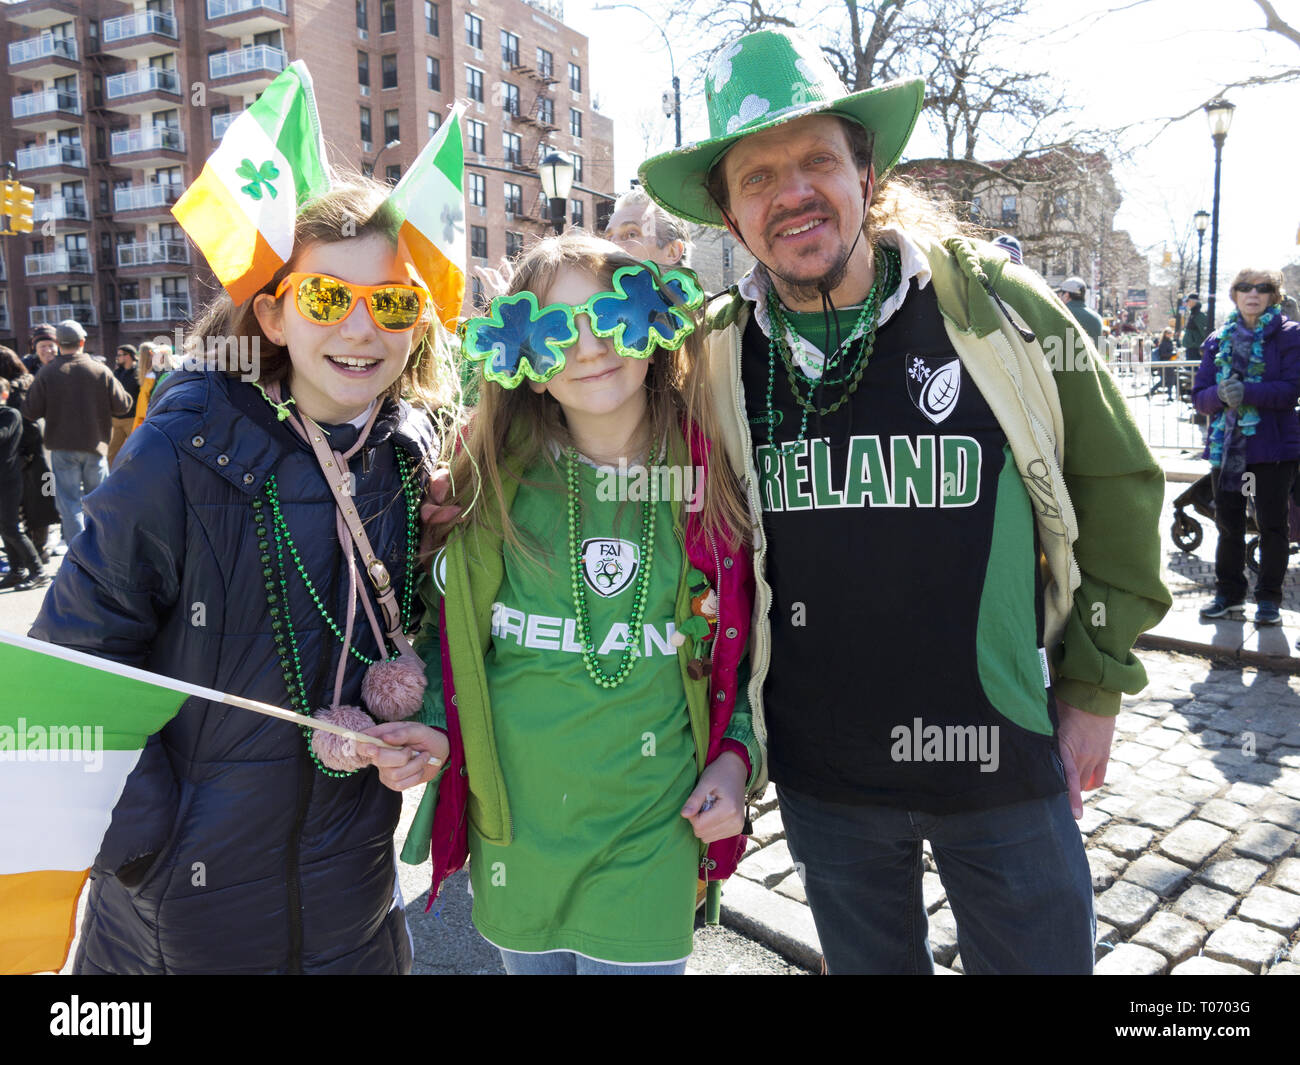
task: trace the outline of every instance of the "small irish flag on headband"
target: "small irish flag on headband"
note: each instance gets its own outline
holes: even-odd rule
[[[464,209],[464,152],[460,120],[465,106],[458,104],[418,155],[389,198],[389,203],[403,221],[400,234],[416,268],[430,290],[440,318],[453,332],[462,306],[466,284],[465,264],[466,260]]]
[[[296,215],[303,204],[328,190],[330,179],[310,75],[303,61],[294,61],[267,87],[258,100],[232,122],[215,152],[209,158],[199,176],[174,205],[172,212],[208,261],[218,279],[237,304],[253,297],[291,256]]]

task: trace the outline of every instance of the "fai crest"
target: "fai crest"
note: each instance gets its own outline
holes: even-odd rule
[[[435,553],[431,562],[431,572],[437,591],[441,594],[446,595],[446,579],[447,567],[446,550],[445,545]]]
[[[584,541],[581,546],[583,572],[587,585],[598,594],[606,598],[615,597],[633,582],[639,566],[639,546],[623,539],[593,538]]]
[[[917,356],[909,354],[905,358],[907,391],[913,402],[925,417],[935,424],[944,421],[955,408],[959,397],[962,377],[959,359],[953,358],[928,356]]]

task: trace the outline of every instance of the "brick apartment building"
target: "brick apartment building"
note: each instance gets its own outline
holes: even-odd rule
[[[196,315],[216,284],[169,211],[232,121],[293,58],[309,62],[331,162],[396,181],[458,99],[466,100],[466,225],[472,263],[495,263],[549,230],[549,210],[541,200],[536,162],[551,146],[571,154],[579,168],[570,202],[570,220],[590,228],[603,221],[613,177],[613,121],[593,109],[586,38],[564,25],[558,2],[512,0],[0,0],[0,45],[8,56],[0,81],[13,120],[0,124],[0,161],[16,163],[16,178],[37,190],[34,233],[0,238],[0,341],[25,352],[31,325],[72,317],[86,325],[89,350],[103,352],[169,332]]]

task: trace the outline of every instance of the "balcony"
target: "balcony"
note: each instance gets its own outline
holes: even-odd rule
[[[234,120],[244,113],[242,109],[237,111],[220,114],[213,114],[211,122],[212,136],[215,141],[219,141],[224,135],[226,131]]]
[[[227,37],[238,38],[276,30],[289,25],[286,0],[207,0],[206,10],[209,32]]]
[[[115,165],[133,166],[164,165],[184,161],[184,134],[180,129],[169,126],[152,126],[113,132],[111,139],[111,157]]]
[[[163,50],[176,48],[178,37],[175,17],[172,13],[153,11],[143,11],[133,14],[104,20],[101,27],[100,53],[125,59],[138,60],[156,55]]]
[[[56,196],[49,198],[37,199],[33,200],[33,219],[38,225],[46,221],[75,221],[89,222],[90,214],[88,202],[83,198]],[[86,228],[74,226],[70,228]]]
[[[179,104],[182,100],[179,73],[174,69],[150,67],[144,67],[136,70],[111,76],[105,81],[105,94],[107,102],[115,111],[142,114]]]
[[[283,50],[265,45],[259,45],[209,56],[210,88],[216,92],[234,96],[242,96],[260,93],[287,65],[287,56]]]
[[[22,40],[13,41],[8,48],[10,75],[37,80],[64,76],[75,70],[79,64],[78,46],[75,37],[56,37],[47,33]]]
[[[114,190],[114,209],[117,214],[132,212],[132,221],[142,221],[151,218],[171,219],[170,208],[180,197],[183,190],[181,185],[173,183],[130,186]]]
[[[27,277],[76,274],[93,274],[92,258],[89,251],[72,251],[62,250],[51,253],[28,255],[24,257],[24,270]]]
[[[13,126],[21,129],[50,131],[78,122],[83,114],[80,93],[56,89],[49,89],[12,97]]]
[[[25,179],[46,181],[85,178],[86,161],[84,149],[79,145],[60,142],[51,142],[44,145],[21,149],[16,154],[17,169]]]
[[[85,303],[71,303],[48,306],[37,306],[29,307],[29,326],[35,326],[46,322],[54,324],[70,318],[85,326],[94,326],[98,325],[94,305]]]
[[[132,322],[172,322],[189,320],[191,313],[190,298],[186,297],[157,297],[153,299],[124,300],[120,301],[120,319],[123,323]]]
[[[4,0],[3,16],[10,22],[20,26],[36,29],[46,29],[52,26],[74,20],[79,15],[84,14],[76,0],[27,0],[23,2]]]
[[[145,267],[169,264],[190,264],[189,245],[183,241],[149,241],[144,242],[118,245],[116,249],[116,263],[119,268],[130,268]]]

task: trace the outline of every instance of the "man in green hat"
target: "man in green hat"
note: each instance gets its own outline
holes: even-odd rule
[[[1157,528],[1164,478],[1096,351],[1040,278],[969,235],[947,210],[887,174],[899,158],[922,107],[923,83],[901,80],[849,95],[816,46],[785,32],[760,31],[723,47],[705,75],[711,137],[643,163],[641,183],[662,207],[688,220],[727,228],[759,261],[753,272],[708,305],[710,377],[725,451],[746,486],[755,520],[756,611],[749,690],[756,733],[766,742],[787,836],[831,972],[932,972],[921,889],[922,840],[928,839],[957,922],[960,954],[967,972],[1089,972],[1095,950],[1091,879],[1075,818],[1082,816],[1081,792],[1103,784],[1120,696],[1147,683],[1132,643],[1168,609]]]

